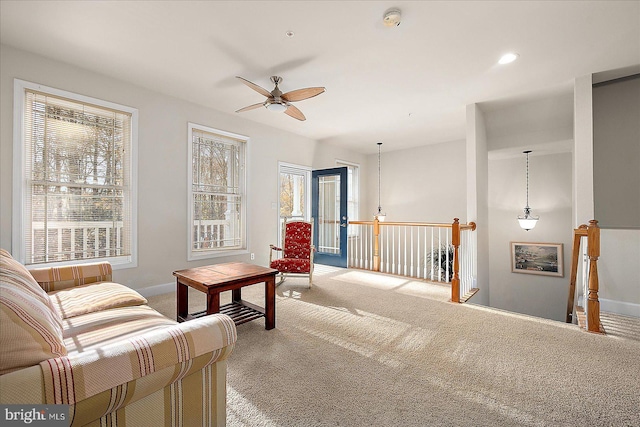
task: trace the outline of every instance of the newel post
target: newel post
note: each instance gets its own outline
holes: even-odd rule
[[[460,229],[459,218],[454,218],[454,221],[452,225],[452,244],[454,249],[453,270],[453,277],[451,283],[451,301],[455,303],[460,303],[460,290],[459,267],[459,256],[460,234]]]
[[[588,331],[593,332],[600,332],[600,309],[598,296],[599,284],[597,262],[600,255],[600,231],[597,220],[590,220],[587,229],[588,252],[589,260],[588,296],[587,307],[587,313]]]
[[[380,227],[380,222],[377,216],[375,216],[373,224],[374,244],[373,270],[374,271],[380,271],[380,247],[379,243]]]

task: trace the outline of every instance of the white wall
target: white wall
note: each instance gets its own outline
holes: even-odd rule
[[[599,284],[599,297],[601,301],[601,310],[640,317],[640,288],[639,284],[640,272],[640,230],[601,230],[601,253],[598,264],[600,277]],[[590,219],[595,219],[594,196],[594,152],[593,129],[594,124],[593,111],[593,75],[577,77],[574,82],[574,126],[575,140],[573,165],[574,169],[574,187],[573,226],[577,227],[581,224],[587,224]],[[634,187],[640,189],[640,181]]]
[[[187,121],[231,132],[249,136],[248,189],[249,252],[256,252],[256,263],[266,265],[268,261],[268,245],[277,241],[277,211],[271,207],[277,200],[277,161],[317,167],[334,167],[336,158],[363,164],[364,156],[253,122],[233,113],[223,113],[55,61],[21,51],[0,44],[0,215],[0,246],[11,250],[11,231],[12,169],[12,137],[13,79],[17,78],[133,107],[139,109],[138,234],[138,267],[115,271],[114,279],[133,288],[141,288],[174,282],[171,271],[216,262],[249,260],[249,255],[221,258],[187,263]]]
[[[601,303],[601,310],[633,316],[640,317],[640,230],[629,230],[601,229],[601,254],[598,262],[599,284],[599,299]]]
[[[592,75],[577,77],[574,82],[574,134],[573,183],[573,214],[574,218],[573,226],[577,227],[582,224],[588,224],[588,221],[594,219],[593,178],[593,119],[592,96]]]
[[[490,297],[490,306],[511,311],[557,320],[564,321],[567,301],[572,237],[571,215],[572,209],[571,169],[572,157],[570,152],[530,157],[530,195],[529,202],[534,215],[540,215],[540,220],[534,229],[527,231],[520,228],[517,219],[526,203],[525,178],[526,159],[522,153],[516,157],[489,160],[489,217],[490,236],[489,245],[491,286]],[[510,245],[511,241],[528,242],[563,243],[564,274],[562,278],[515,273],[511,272]]]
[[[601,229],[601,254],[598,267],[600,283],[599,297],[602,311],[611,311],[640,317],[640,261],[640,205],[640,119],[640,78],[636,78],[603,83],[593,87],[594,210]]]
[[[476,286],[479,290],[471,302],[484,305],[490,305],[491,283],[489,264],[489,244],[490,234],[488,204],[488,142],[485,115],[478,104],[471,104],[466,106],[466,133],[467,137],[466,144],[467,190],[468,197],[467,206],[467,213],[468,221],[473,221],[478,225],[473,235],[476,239],[477,257],[476,271],[477,282]]]
[[[594,204],[595,216],[601,228],[612,228],[640,230],[640,75],[634,78],[622,79],[593,86],[593,132]]]
[[[460,218],[461,222],[466,222],[466,194],[465,141],[457,141],[440,144],[428,145],[416,148],[387,152],[383,143],[381,158],[381,204],[388,221],[406,221],[451,223],[455,217]],[[367,156],[367,172],[366,177],[367,199],[362,216],[363,220],[373,220],[373,214],[377,211],[378,195],[378,154]]]

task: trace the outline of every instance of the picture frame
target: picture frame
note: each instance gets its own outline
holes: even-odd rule
[[[563,243],[544,243],[522,242],[511,242],[511,259],[512,273],[528,274],[559,277],[564,277]]]

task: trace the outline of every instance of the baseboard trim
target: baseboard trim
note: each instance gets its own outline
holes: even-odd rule
[[[635,317],[640,317],[640,304],[631,303],[622,301],[611,300],[607,299],[599,299],[600,303],[600,310],[612,313]]]
[[[175,292],[175,286],[176,286],[175,282],[170,282],[172,283],[167,283],[163,284],[155,285],[139,289],[136,289],[136,291],[146,298],[147,297],[163,294],[171,292]]]

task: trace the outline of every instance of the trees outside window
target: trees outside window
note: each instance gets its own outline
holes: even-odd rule
[[[50,264],[108,259],[115,264],[135,265],[135,214],[134,155],[135,151],[137,110],[67,92],[17,80],[15,94],[22,107],[15,147],[22,159],[18,166],[23,183],[14,198],[14,212],[22,212],[14,218],[14,250],[25,264]]]
[[[245,193],[245,163],[247,138],[242,136],[190,123],[189,127],[190,155],[189,164],[190,174],[189,197],[190,201],[189,230],[189,260],[200,259],[240,250],[246,250]]]

